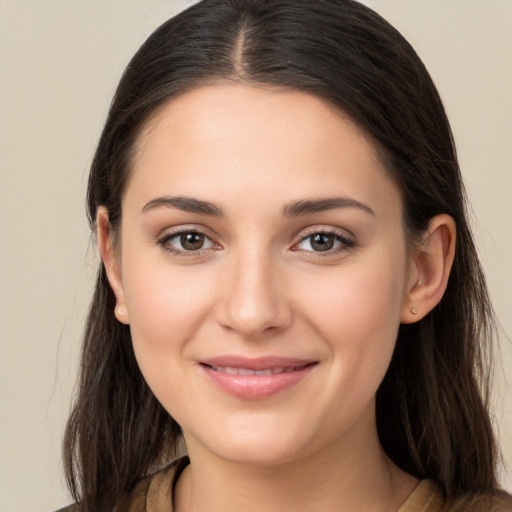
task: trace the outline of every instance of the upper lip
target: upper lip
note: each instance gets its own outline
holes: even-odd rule
[[[302,367],[316,362],[315,360],[274,356],[266,356],[253,358],[249,357],[234,355],[223,355],[201,360],[198,362],[201,364],[216,367],[224,367],[239,368],[257,371],[270,369],[296,367]]]

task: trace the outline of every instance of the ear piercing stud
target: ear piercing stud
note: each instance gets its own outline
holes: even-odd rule
[[[410,310],[413,315],[416,315],[418,312],[416,308],[414,307],[412,307],[411,310]]]

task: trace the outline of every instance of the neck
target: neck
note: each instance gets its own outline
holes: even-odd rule
[[[396,511],[415,487],[417,480],[398,469],[385,454],[378,440],[376,428],[372,428],[370,432],[357,431],[347,436],[340,442],[291,461],[273,465],[228,461],[204,450],[191,439],[187,442],[191,464],[182,475],[176,488],[175,507],[176,512],[250,512],[254,511],[279,512],[297,511],[310,512],[321,510],[325,512],[357,511],[380,512]]]

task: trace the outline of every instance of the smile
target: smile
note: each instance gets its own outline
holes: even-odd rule
[[[222,392],[243,400],[260,400],[272,397],[302,382],[317,365],[316,361],[279,358],[265,358],[249,359],[236,356],[227,356],[200,362],[199,366],[209,382],[214,385],[214,387]]]
[[[282,373],[286,373],[296,371],[302,369],[307,365],[303,365],[301,366],[277,367],[273,368],[258,370],[254,370],[246,368],[211,366],[213,370],[233,375],[249,376],[250,375],[274,375]]]

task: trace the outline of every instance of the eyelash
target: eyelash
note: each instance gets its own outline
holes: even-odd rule
[[[350,239],[336,231],[330,230],[317,229],[306,233],[297,244],[292,247],[293,252],[301,250],[293,248],[316,235],[325,235],[332,236],[335,242],[339,242],[340,246],[336,248],[323,251],[303,251],[309,253],[309,257],[327,257],[344,252],[355,247],[356,245],[355,241]]]
[[[164,250],[176,256],[182,257],[199,256],[206,250],[212,249],[210,248],[194,250],[186,251],[188,250],[177,249],[168,243],[172,240],[178,238],[184,235],[198,235],[203,237],[210,242],[216,251],[220,246],[202,231],[195,229],[181,229],[181,230],[166,234],[157,240],[157,242],[162,248]]]
[[[169,233],[158,239],[157,242],[164,250],[176,256],[183,257],[200,256],[204,251],[212,249],[217,250],[221,247],[212,238],[201,231],[196,229],[182,229],[173,233]],[[302,251],[296,248],[300,244],[316,235],[325,235],[334,237],[335,242],[339,242],[340,246],[334,249],[329,249],[324,251],[302,250],[313,257],[326,257],[343,252],[355,247],[356,243],[338,232],[331,230],[327,230],[317,229],[304,235],[299,242],[295,244],[291,249],[293,251]],[[170,241],[184,235],[190,234],[202,236],[211,243],[213,247],[204,248],[189,251],[181,249],[177,249],[169,244]]]

